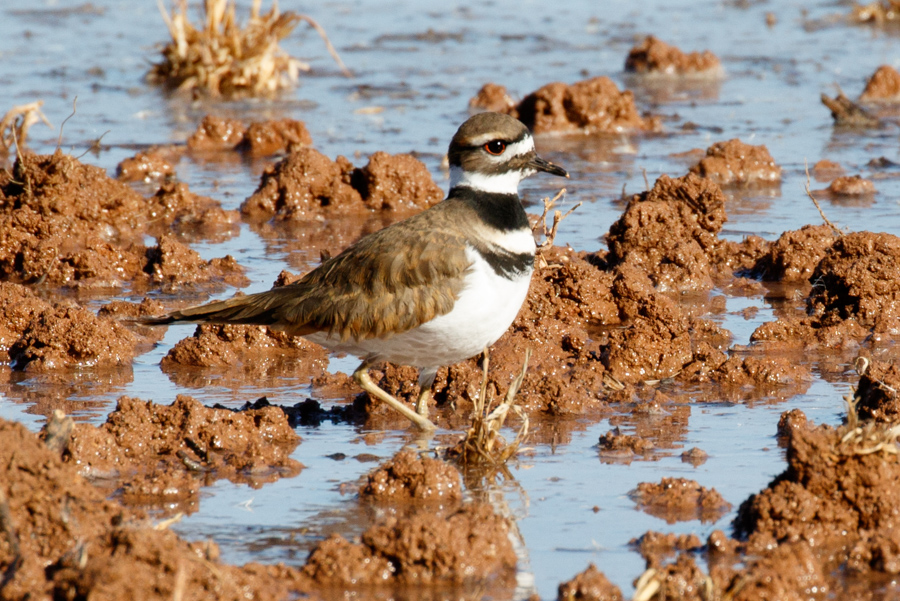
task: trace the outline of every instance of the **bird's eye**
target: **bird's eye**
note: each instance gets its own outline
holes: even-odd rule
[[[501,140],[494,140],[484,145],[485,151],[492,155],[501,155],[505,150],[507,146],[505,142]]]

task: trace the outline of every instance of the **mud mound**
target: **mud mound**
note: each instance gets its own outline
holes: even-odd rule
[[[462,487],[460,473],[453,467],[439,460],[427,457],[419,458],[413,451],[404,451],[396,455],[390,460],[368,475],[366,483],[360,488],[360,496],[377,502],[404,503],[413,501],[420,502],[453,504],[462,501]]]
[[[824,225],[816,226],[808,225],[798,230],[784,232],[769,248],[765,255],[761,257],[751,271],[752,275],[767,281],[778,281],[794,283],[807,282],[820,261],[837,238],[831,227]]]
[[[183,183],[168,182],[163,184],[155,194],[149,198],[148,217],[158,223],[169,224],[171,229],[181,237],[190,240],[207,240],[219,242],[232,238],[239,233],[240,215],[239,211],[222,209],[219,203],[211,198],[195,194],[189,190],[187,185]],[[166,233],[164,229],[151,228],[150,232],[157,232],[161,235]]]
[[[257,599],[275,600],[285,598],[291,589],[305,591],[298,576],[289,587],[286,579],[276,579],[222,563],[215,543],[186,543],[169,530],[152,528],[141,513],[132,511],[104,498],[100,490],[85,482],[74,464],[64,462],[21,425],[0,420],[0,504],[6,536],[0,537],[0,568],[4,573],[2,593],[3,599],[18,600],[41,598],[88,598],[102,600],[137,598],[152,600],[244,598],[249,592]]]
[[[637,455],[651,457],[654,450],[654,446],[652,442],[641,437],[622,434],[618,427],[600,436],[598,443],[600,459],[622,461],[628,462]]]
[[[707,148],[706,155],[698,164],[691,167],[690,171],[704,178],[710,179],[720,185],[769,185],[781,183],[781,168],[777,165],[766,147],[746,144],[737,139],[733,139],[726,142],[719,142]]]
[[[169,179],[175,177],[175,170],[173,164],[173,153],[166,150],[157,149],[144,152],[139,152],[134,156],[125,159],[118,164],[116,170],[117,179],[124,182],[133,182],[142,181],[146,182]]]
[[[832,181],[826,191],[834,196],[862,196],[875,194],[876,190],[874,185],[871,181],[864,179],[858,174],[853,176],[845,176],[839,177]]]
[[[643,131],[659,129],[658,119],[641,117],[635,104],[633,94],[629,91],[620,91],[614,82],[607,77],[597,77],[570,85],[560,82],[550,83],[526,96],[511,114],[521,120],[536,134],[551,132],[578,132],[591,134],[616,133],[627,131]]]
[[[158,238],[158,245],[145,250],[146,262],[142,270],[153,284],[161,286],[168,290],[178,289],[187,285],[227,283],[234,286],[244,286],[249,283],[241,266],[230,255],[205,261],[197,252],[176,240],[174,235],[168,234]]]
[[[900,398],[897,393],[900,389],[900,366],[893,362],[875,361],[870,361],[865,372],[861,376],[856,393],[857,401],[857,407],[860,417],[890,424],[900,422]]]
[[[515,108],[516,103],[509,95],[505,87],[495,83],[487,83],[480,89],[474,97],[469,100],[469,108],[502,113],[512,114]]]
[[[207,484],[223,478],[257,487],[282,477],[291,477],[298,474],[302,466],[289,456],[300,441],[282,410],[272,406],[238,412],[206,407],[191,397],[179,395],[172,405],[166,406],[122,396],[105,423],[99,427],[77,423],[65,447],[64,459],[77,466],[80,473],[92,477],[113,478],[124,483],[127,493],[151,503],[188,496],[192,486],[195,491],[197,481]]]
[[[559,585],[557,601],[622,601],[624,597],[618,587],[609,582],[605,575],[596,568],[594,564],[590,564],[584,571],[576,575],[573,579]]]
[[[363,213],[371,209],[382,211],[407,211],[420,210],[437,203],[444,197],[442,191],[433,181],[424,165],[411,155],[389,155],[382,152],[374,153],[365,168],[355,168],[344,156],[332,161],[313,148],[302,148],[275,165],[267,168],[256,191],[241,206],[242,213],[253,220],[267,220],[273,217],[276,221],[311,220],[324,215],[330,217]]]
[[[900,73],[893,67],[886,65],[881,65],[868,80],[864,90],[860,96],[860,100],[866,102],[896,102],[900,101]]]
[[[685,534],[663,533],[648,531],[638,539],[630,541],[630,545],[637,548],[640,554],[647,562],[647,566],[659,568],[665,561],[677,551],[690,551],[702,548],[703,544],[695,534]]]
[[[833,428],[826,426],[791,429],[789,433],[787,454],[788,468],[764,490],[751,497],[741,505],[735,524],[737,534],[747,537],[748,552],[766,554],[777,545],[805,544],[818,572],[829,574],[834,566],[845,564],[851,574],[897,574],[900,570],[900,532],[896,509],[900,500],[900,463],[896,449],[896,434],[889,425],[871,423],[852,427]]]
[[[721,63],[715,55],[708,51],[685,53],[676,47],[668,44],[651,35],[646,37],[642,43],[632,48],[629,53],[625,63],[625,70],[636,73],[647,74],[658,74],[682,76],[703,74],[710,76],[718,76],[722,74],[722,68]]]
[[[507,586],[514,582],[516,556],[509,538],[509,526],[506,520],[494,513],[487,504],[470,504],[448,515],[439,515],[429,510],[420,510],[407,519],[388,518],[385,523],[370,527],[362,536],[361,543],[353,544],[336,534],[322,542],[311,553],[302,571],[321,586],[337,587],[473,585],[501,582]]]
[[[51,285],[78,288],[113,288],[137,280],[136,285],[208,281],[222,276],[214,273],[198,277],[181,272],[157,282],[152,268],[154,251],[140,244],[145,233],[161,237],[160,245],[168,246],[168,252],[174,252],[176,245],[163,242],[176,222],[183,222],[202,231],[206,224],[228,222],[231,228],[236,227],[235,214],[222,211],[214,200],[190,194],[182,184],[165,185],[151,200],[146,200],[125,184],[109,178],[102,169],[83,164],[71,157],[58,152],[52,156],[20,155],[11,173],[0,171],[0,278],[28,282],[41,281]],[[214,225],[213,229],[219,236],[222,228]]]
[[[250,362],[263,359],[265,355],[274,353],[279,355],[292,354],[302,356],[311,363],[311,373],[318,375],[328,364],[327,352],[323,348],[300,337],[295,337],[261,326],[203,324],[198,326],[193,336],[179,341],[162,360],[161,365],[165,369],[178,365],[211,367],[215,366],[222,367],[233,366],[240,362]]]
[[[70,303],[50,303],[36,296],[29,288],[9,282],[0,282],[0,362],[12,362],[16,369],[38,372],[70,367],[104,367],[130,365],[135,353],[136,337],[109,317],[99,317]]]
[[[694,481],[682,478],[664,478],[658,483],[640,483],[632,495],[641,509],[647,513],[665,520],[670,524],[680,521],[699,520],[704,523],[714,522],[730,510],[731,506],[714,488],[706,489]]]
[[[726,221],[725,197],[718,185],[692,174],[675,179],[662,175],[651,190],[632,197],[622,215],[610,228],[608,243],[610,251],[608,260],[611,265],[629,264],[648,274],[659,291],[705,290],[712,287],[715,271],[709,256],[719,242],[717,235]]]
[[[259,122],[253,122],[248,126],[237,120],[223,118],[207,115],[187,141],[189,150],[201,152],[237,150],[256,157],[267,156],[283,152],[292,152],[312,144],[311,136],[303,122],[289,119]]]
[[[807,302],[808,314],[822,325],[830,325],[846,320],[853,320],[865,328],[871,328],[878,332],[900,332],[900,238],[886,233],[857,232],[843,236],[832,245],[811,276],[813,287]]]

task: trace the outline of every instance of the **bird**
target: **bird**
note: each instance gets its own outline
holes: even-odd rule
[[[537,156],[532,134],[522,122],[506,114],[486,112],[473,115],[460,126],[449,144],[450,187],[446,198],[430,208],[362,238],[294,282],[259,293],[238,296],[141,320],[143,324],[198,323],[262,325],[303,337],[334,352],[350,354],[362,360],[352,376],[362,389],[409,419],[418,428],[428,432],[436,428],[427,416],[431,389],[438,369],[474,357],[499,339],[514,321],[527,295],[534,266],[536,243],[518,192],[519,181],[538,172],[569,178],[567,170]],[[379,387],[368,374],[371,367],[385,361],[418,368],[420,392],[414,410]]]

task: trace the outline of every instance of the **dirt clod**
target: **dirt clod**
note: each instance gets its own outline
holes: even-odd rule
[[[721,75],[722,70],[721,63],[717,57],[709,51],[685,53],[676,47],[670,45],[651,35],[630,50],[625,63],[625,70],[643,74],[658,74],[682,76],[687,75],[694,75],[702,73],[710,75]]]
[[[828,192],[837,196],[852,196],[869,195],[874,194],[876,190],[872,182],[863,178],[858,174],[853,176],[844,176],[834,179],[828,187]]]
[[[698,519],[705,523],[714,522],[730,509],[731,505],[713,488],[708,489],[689,479],[665,477],[658,483],[640,483],[632,494],[643,511],[672,523]]]
[[[425,457],[420,459],[414,452],[406,451],[400,453],[368,475],[366,483],[360,488],[360,496],[378,502],[402,503],[410,501],[448,504],[459,503],[462,495],[460,473],[448,464],[436,459]]]
[[[881,65],[868,80],[864,90],[859,99],[864,102],[897,102],[900,98],[900,73],[894,68],[888,65]]]
[[[766,147],[761,145],[757,146],[746,144],[737,139],[715,143],[707,149],[706,156],[696,165],[691,167],[690,171],[704,178],[710,179],[720,185],[768,185],[781,183],[781,168],[777,165]]]
[[[559,585],[557,601],[620,601],[624,599],[620,589],[609,581],[603,573],[592,563],[583,571],[570,580]]]

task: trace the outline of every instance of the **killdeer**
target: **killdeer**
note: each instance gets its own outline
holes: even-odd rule
[[[352,376],[365,391],[389,405],[424,430],[435,429],[428,417],[429,394],[438,368],[473,357],[500,338],[512,323],[527,295],[537,246],[518,195],[519,181],[540,171],[568,178],[566,170],[536,156],[532,135],[524,124],[508,115],[481,112],[461,125],[449,145],[450,189],[446,200],[420,213],[363,238],[290,285],[178,311],[143,321],[154,324],[181,322],[263,325],[304,337],[331,350],[351,354],[363,360]],[[415,411],[377,386],[367,371],[382,360],[418,367],[420,391]]]

